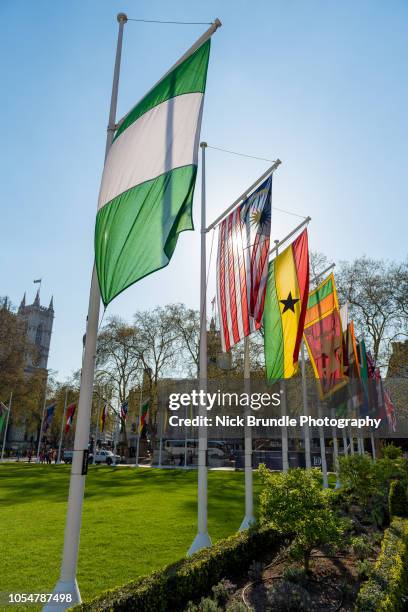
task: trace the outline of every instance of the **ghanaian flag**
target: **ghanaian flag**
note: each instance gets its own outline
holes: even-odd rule
[[[264,344],[267,379],[272,380],[291,377],[297,372],[299,350],[302,337],[309,290],[309,270],[308,237],[307,230],[304,230],[293,243],[280,254],[269,264],[266,296],[263,319],[264,325]]]

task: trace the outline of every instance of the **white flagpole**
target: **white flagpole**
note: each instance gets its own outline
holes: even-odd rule
[[[253,511],[253,468],[252,437],[252,432],[251,427],[245,424],[244,433],[245,431],[244,446],[244,452],[245,462],[244,466],[245,478],[245,515],[240,527],[240,531],[247,529],[255,522]],[[244,340],[244,380],[245,392],[249,397],[250,391],[250,341],[249,336],[246,336]],[[245,412],[245,420],[250,413],[250,409],[247,405]]]
[[[118,398],[118,413],[115,413],[115,418],[114,439],[113,453],[114,455],[113,462],[113,466],[117,467],[116,466],[116,461],[117,441],[120,434],[121,418],[121,408],[122,404],[120,398]],[[126,428],[126,421],[124,425]]]
[[[347,434],[345,429],[343,429],[343,450],[344,456],[347,456],[348,454],[348,447]]]
[[[323,481],[323,488],[328,488],[328,482],[327,465],[326,456],[325,441],[324,430],[322,426],[319,426],[319,437],[320,443],[321,461]],[[322,413],[321,404],[318,399],[318,418],[321,419],[322,417]]]
[[[0,461],[2,462],[4,457],[5,446],[6,442],[8,429],[10,413],[11,411],[11,406],[12,402],[13,392],[11,392],[9,402],[5,428],[4,433],[2,448]]]
[[[96,350],[100,305],[100,296],[99,285],[95,265],[92,276],[89,301],[85,344],[83,356],[81,384],[72,464],[62,562],[59,580],[53,593],[70,593],[72,601],[44,606],[45,611],[66,609],[82,601],[76,578],[83,501],[89,444],[90,423]],[[120,13],[117,17],[119,27],[115,63],[105,155],[105,160],[112,143],[115,131],[115,124],[123,33],[123,29],[127,19],[126,14]]]
[[[140,438],[141,432],[140,428],[141,422],[142,406],[143,386],[143,382],[141,385],[140,393],[139,410],[138,431],[137,444],[135,462],[135,467],[138,467],[139,460],[140,444]]]
[[[184,469],[188,468],[187,467],[187,427],[188,426],[184,425],[184,432],[185,436],[184,445]],[[185,406],[185,416],[186,420],[188,416],[187,407],[188,406]]]
[[[338,473],[339,471],[339,451],[337,433],[336,428],[334,425],[332,428],[333,451],[333,465],[336,475],[336,488],[339,488],[340,484]],[[336,416],[334,407],[331,411],[331,416],[334,417]]]
[[[96,421],[95,438],[92,464],[95,465],[96,463],[97,446],[97,442],[99,434],[99,429],[100,409],[101,403],[99,395],[98,394],[97,407],[97,417]],[[103,406],[103,401],[102,404]]]
[[[43,434],[43,430],[45,414],[46,403],[47,391],[47,381],[46,383],[44,395],[43,407],[41,423],[37,449],[37,454],[36,461],[38,464],[40,460],[39,455],[40,457],[40,452]]]
[[[301,365],[302,387],[303,406],[303,410],[304,416],[309,416],[307,393],[307,382],[305,362],[305,351],[304,342],[302,339],[301,346]],[[307,422],[304,428],[305,461],[305,465],[306,469],[311,469],[311,456],[310,433],[310,428]]]
[[[202,180],[201,191],[201,255],[200,278],[200,342],[199,365],[199,384],[200,390],[206,394],[207,390],[207,336],[206,313],[206,184],[205,151],[207,143],[202,141],[200,145],[202,153],[202,172],[201,176]],[[207,430],[205,426],[199,426],[198,431],[198,501],[197,524],[198,529],[197,534],[188,552],[189,556],[203,548],[211,546],[211,540],[208,533],[207,518],[207,487],[208,481],[207,454]],[[206,417],[206,405],[204,403],[199,405],[199,416]]]
[[[353,455],[355,454],[354,441],[353,435],[353,431],[350,427],[350,454]]]
[[[370,433],[371,447],[372,453],[372,457],[373,461],[376,461],[376,454],[375,443],[374,434],[372,430]]]
[[[159,447],[159,451],[158,468],[162,468],[162,459],[163,439],[163,423],[165,414],[159,413],[160,429]]]
[[[59,444],[57,460],[57,464],[61,464],[61,453],[63,437],[64,422],[64,418],[66,414],[67,404],[68,387],[66,387],[64,405],[61,423],[60,433]]]

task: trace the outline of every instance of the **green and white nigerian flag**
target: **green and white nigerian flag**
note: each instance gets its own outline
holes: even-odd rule
[[[102,300],[105,306],[130,285],[168,264],[175,249],[179,232],[193,229],[192,204],[197,170],[200,129],[210,49],[210,38],[205,43],[172,70],[132,109],[119,126],[106,159],[100,190],[95,232],[95,258]]]

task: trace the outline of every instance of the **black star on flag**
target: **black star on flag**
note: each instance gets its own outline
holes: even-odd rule
[[[292,291],[290,291],[287,298],[283,300],[279,300],[284,306],[282,313],[282,314],[289,310],[291,310],[294,314],[295,310],[295,304],[300,300],[297,298],[293,298],[291,292]]]

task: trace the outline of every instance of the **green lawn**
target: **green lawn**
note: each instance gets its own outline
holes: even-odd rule
[[[176,560],[185,555],[196,533],[196,471],[145,469],[122,467],[90,466],[86,486],[78,571],[78,581],[83,599],[88,599],[104,590],[121,584]],[[19,592],[50,592],[58,579],[64,531],[70,467],[20,464],[2,464],[0,468],[0,505],[1,547],[0,562],[1,590]],[[211,471],[209,475],[208,512],[210,534],[214,542],[236,531],[243,517],[244,505],[244,476],[242,472]],[[255,490],[258,487],[255,473]]]

